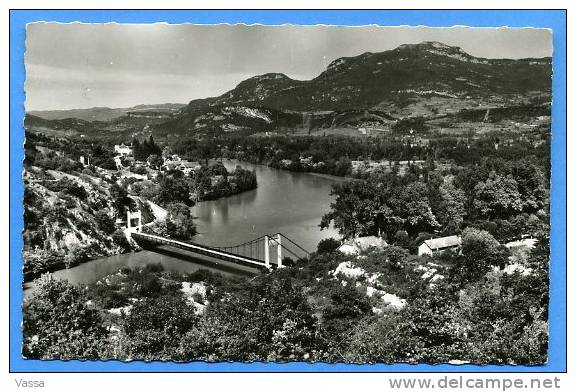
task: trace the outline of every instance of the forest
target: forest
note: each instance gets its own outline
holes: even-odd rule
[[[185,158],[196,159],[228,158],[266,165],[293,171],[307,171],[348,177],[354,176],[351,170],[351,160],[387,160],[392,162],[434,159],[436,162],[442,161],[451,162],[457,165],[469,165],[477,163],[483,158],[500,158],[508,160],[515,160],[531,155],[543,164],[547,164],[550,149],[549,130],[532,133],[529,137],[502,132],[494,132],[489,135],[420,135],[408,136],[399,133],[386,136],[356,138],[340,136],[288,136],[225,135],[202,139],[193,138],[179,139],[177,143],[167,143],[171,151]],[[282,160],[289,160],[290,164],[282,166]]]

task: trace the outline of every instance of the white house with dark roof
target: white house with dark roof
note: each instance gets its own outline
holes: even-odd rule
[[[462,245],[462,241],[460,236],[455,235],[451,236],[430,239],[423,242],[418,248],[418,255],[423,255],[427,254],[432,256],[432,255],[446,251],[452,249],[452,250],[457,249]]]
[[[199,170],[201,169],[201,165],[197,162],[192,162],[184,160],[180,160],[175,166],[175,169],[178,170],[182,171],[184,174],[188,175],[190,172]]]
[[[133,150],[131,146],[124,145],[123,142],[122,144],[114,146],[114,150],[115,154],[122,156],[126,156],[133,155]]]

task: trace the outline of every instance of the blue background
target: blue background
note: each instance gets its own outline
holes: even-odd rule
[[[174,11],[167,10],[131,11],[127,10],[87,11],[73,10],[55,11],[13,10],[10,14],[10,273],[10,371],[17,372],[320,372],[562,372],[566,371],[566,135],[566,12],[557,10],[463,11],[430,10],[372,11]],[[529,26],[553,29],[553,48],[552,169],[551,204],[551,296],[549,324],[550,329],[549,362],[543,366],[506,366],[377,364],[373,365],[289,363],[285,364],[267,363],[196,363],[95,361],[89,362],[24,360],[21,356],[22,257],[23,197],[22,167],[24,134],[23,124],[25,95],[24,90],[25,73],[24,62],[26,24],[34,21],[81,22],[113,22],[148,23],[156,22],[213,24],[218,23],[304,24],[387,25],[424,25],[442,27],[460,25],[492,27],[497,26],[524,27]]]

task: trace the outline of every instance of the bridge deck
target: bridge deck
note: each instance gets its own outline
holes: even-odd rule
[[[272,264],[268,265],[264,262],[258,259],[238,255],[218,249],[199,244],[184,242],[149,234],[139,233],[132,233],[132,236],[136,241],[141,240],[158,244],[173,246],[199,254],[212,257],[262,269],[270,269]]]

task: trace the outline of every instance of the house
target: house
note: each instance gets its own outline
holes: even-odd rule
[[[534,248],[535,245],[537,241],[535,238],[528,237],[526,238],[523,237],[514,241],[503,244],[509,249],[513,250],[521,248],[530,249]]]
[[[173,154],[163,158],[163,165],[167,166],[168,165],[172,164],[176,164],[182,161],[182,159],[177,155]]]
[[[122,156],[126,156],[133,155],[133,151],[132,147],[122,144],[120,145],[115,145],[114,148],[114,152],[119,155]]]
[[[197,170],[201,169],[201,165],[199,163],[195,162],[191,162],[183,160],[182,160],[175,164],[175,169],[178,170],[182,171],[183,173],[187,175],[193,171],[197,171]]]
[[[451,249],[457,249],[461,246],[462,242],[461,237],[456,235],[451,236],[443,237],[438,238],[430,239],[423,242],[418,248],[418,255],[425,255],[423,254],[433,255]]]
[[[364,251],[367,251],[373,249],[382,249],[388,246],[387,242],[383,239],[379,237],[373,236],[367,236],[365,237],[357,237],[353,239],[345,241],[337,250],[343,253],[349,255],[357,255]]]

